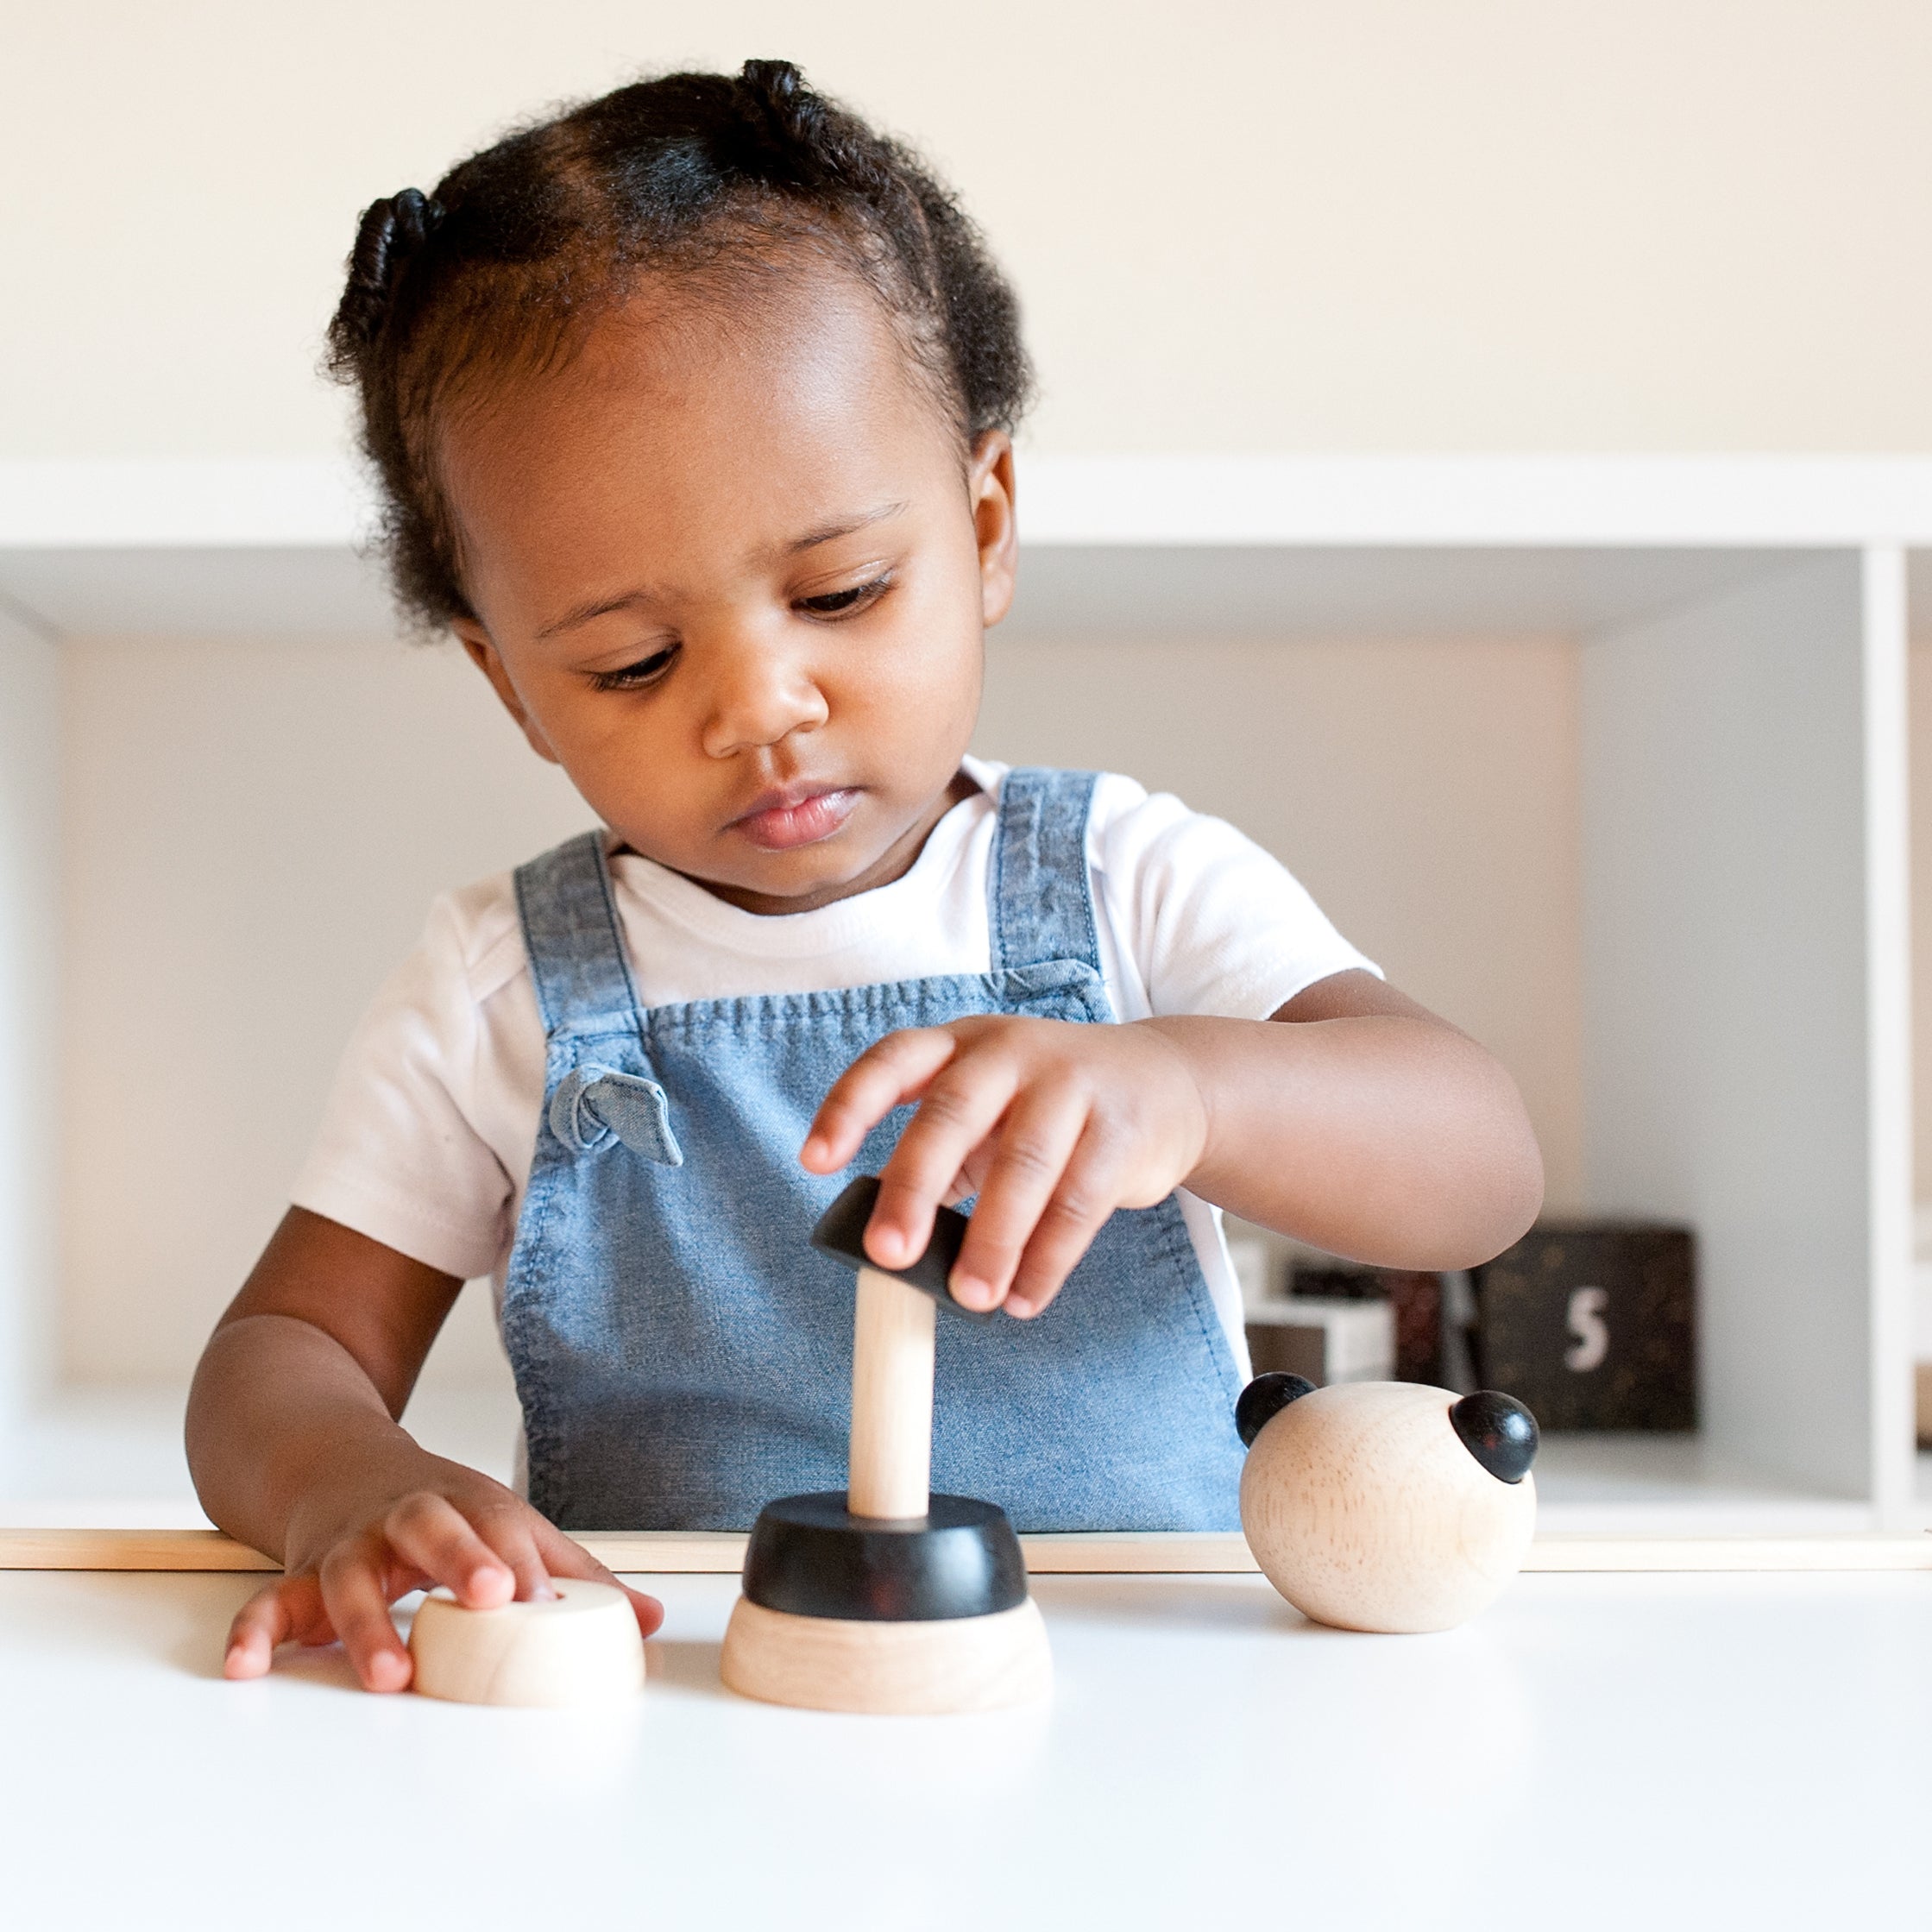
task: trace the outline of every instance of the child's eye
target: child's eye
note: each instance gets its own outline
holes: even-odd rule
[[[590,682],[598,691],[615,691],[638,689],[657,682],[668,669],[677,654],[677,645],[668,645],[631,664],[612,670],[592,673]]]
[[[852,588],[796,600],[795,608],[815,616],[841,616],[868,607],[878,600],[890,585],[890,575],[883,576]]]

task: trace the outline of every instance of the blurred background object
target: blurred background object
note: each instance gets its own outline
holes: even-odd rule
[[[1553,1221],[1541,1224],[1509,1250],[1476,1272],[1478,1373],[1485,1384],[1514,1395],[1530,1407],[1545,1431],[1594,1430],[1691,1431],[1697,1424],[1694,1243],[1688,1230],[1614,1222]]]

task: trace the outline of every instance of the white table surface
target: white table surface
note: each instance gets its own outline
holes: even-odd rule
[[[1932,1919],[1925,1850],[1932,1812],[1932,1575],[1528,1576],[1476,1625],[1436,1638],[1363,1638],[1308,1627],[1252,1576],[1043,1577],[1035,1585],[1054,1643],[1058,1684],[1050,1707],[965,1719],[866,1719],[778,1710],[733,1698],[717,1682],[718,1646],[736,1580],[703,1576],[658,1580],[669,1613],[645,1696],[607,1713],[494,1712],[357,1692],[337,1652],[284,1652],[268,1679],[230,1685],[217,1675],[221,1633],[251,1585],[238,1576],[19,1573],[0,1576],[0,1922],[22,1927],[535,1928],[563,1924],[879,1929],[1058,1927],[1735,1927],[1922,1925]]]

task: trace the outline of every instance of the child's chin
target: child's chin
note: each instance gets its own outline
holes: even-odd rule
[[[796,900],[800,910],[827,903],[859,888],[867,873],[878,864],[880,853],[853,852],[842,838],[836,835],[811,844],[778,852],[740,850],[737,862],[711,876],[689,874],[728,900],[760,902],[755,909],[770,914],[787,910],[786,902]]]

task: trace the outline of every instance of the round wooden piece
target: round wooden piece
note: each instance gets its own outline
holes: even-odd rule
[[[414,1662],[413,1688],[423,1695],[445,1700],[493,1706],[568,1707],[608,1702],[636,1695],[645,1685],[644,1650],[634,1610],[622,1591],[610,1585],[588,1580],[553,1579],[554,1600],[513,1602],[491,1609],[466,1609],[442,1589],[427,1595],[416,1613],[408,1643]]]
[[[1250,1447],[1239,1491],[1243,1527],[1258,1564],[1283,1596],[1313,1620],[1345,1628],[1393,1633],[1438,1631],[1462,1623],[1488,1606],[1518,1572],[1534,1530],[1534,1478],[1506,1483],[1483,1469],[1458,1435],[1448,1413],[1457,1398],[1448,1391],[1412,1384],[1360,1383],[1330,1386],[1294,1400],[1266,1423]]]
[[[721,1659],[721,1676],[727,1688],[759,1701],[815,1709],[884,1715],[947,1714],[997,1709],[1044,1697],[1051,1688],[1051,1657],[1043,1621],[1033,1600],[987,1616],[890,1622],[821,1618],[772,1610],[739,1597],[727,1627]]]
[[[744,1595],[764,1608],[811,1617],[885,1621],[976,1618],[997,1614],[1024,1602],[1028,1593],[1024,1558],[1008,1517],[997,1505],[964,1497],[931,1495],[925,1514],[913,1521],[885,1521],[853,1514],[840,1492],[778,1498],[761,1510],[749,1540],[743,1573]]]

